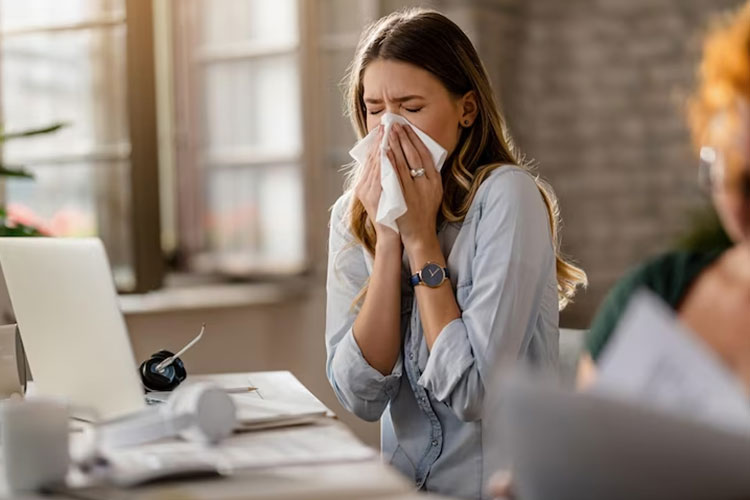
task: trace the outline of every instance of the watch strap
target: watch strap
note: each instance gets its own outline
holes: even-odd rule
[[[417,274],[412,275],[409,280],[410,285],[413,287],[417,286],[421,281],[421,278],[418,272]]]
[[[421,270],[420,272],[416,273],[410,277],[409,282],[409,284],[413,287],[415,287],[421,283],[422,283],[422,280],[420,274]],[[449,277],[449,272],[447,267],[442,267],[442,269],[444,273],[444,278],[446,281]]]

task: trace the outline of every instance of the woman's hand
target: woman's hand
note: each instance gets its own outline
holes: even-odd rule
[[[442,179],[434,164],[429,150],[410,127],[396,123],[392,126],[388,139],[389,148],[387,154],[399,177],[407,207],[407,212],[397,220],[402,240],[408,254],[412,247],[426,246],[436,242],[436,224],[437,214],[442,202],[443,192]],[[423,172],[423,175],[412,176],[412,171]]]
[[[512,474],[507,471],[498,471],[490,477],[487,490],[493,498],[498,500],[503,499],[510,500],[515,498],[515,495],[513,487]]]
[[[377,240],[379,244],[391,242],[400,244],[400,239],[398,233],[386,226],[376,223],[375,220],[382,190],[380,179],[381,175],[380,164],[380,147],[384,128],[382,125],[378,127],[378,134],[377,139],[373,144],[364,166],[362,175],[354,191],[355,195],[362,203],[369,218],[375,229],[377,236]]]

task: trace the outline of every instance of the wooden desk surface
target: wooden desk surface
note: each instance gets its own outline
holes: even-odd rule
[[[317,500],[330,499],[416,500],[443,498],[414,492],[412,485],[394,469],[381,462],[378,457],[370,460],[347,463],[327,463],[276,467],[265,469],[238,471],[227,477],[179,481],[162,482],[128,489],[99,488],[80,491],[78,498],[125,500],[187,499],[192,500],[247,499],[260,500],[305,499]],[[193,376],[187,380],[209,380],[226,387],[239,388],[245,385],[257,387],[259,396],[265,399],[276,399],[323,406],[289,371],[258,372]],[[329,416],[312,425],[316,432],[324,433],[334,429],[339,436],[342,431],[348,433],[353,444],[360,442],[329,410]],[[2,498],[27,499],[42,499],[50,496],[10,496],[6,494]],[[287,431],[280,429],[256,432],[274,432],[282,439]],[[2,492],[7,491],[3,483]],[[287,432],[292,435],[293,427]]]

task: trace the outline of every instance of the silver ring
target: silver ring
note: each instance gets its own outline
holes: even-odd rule
[[[424,175],[425,175],[425,170],[422,168],[421,168],[417,170],[413,169],[410,170],[410,173],[413,178],[420,177]]]

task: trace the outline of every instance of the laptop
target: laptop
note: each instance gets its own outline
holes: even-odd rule
[[[0,238],[0,265],[34,380],[34,394],[62,398],[70,402],[73,416],[96,421],[118,418],[145,408],[144,394],[124,320],[118,305],[117,295],[105,250],[98,238]]]

